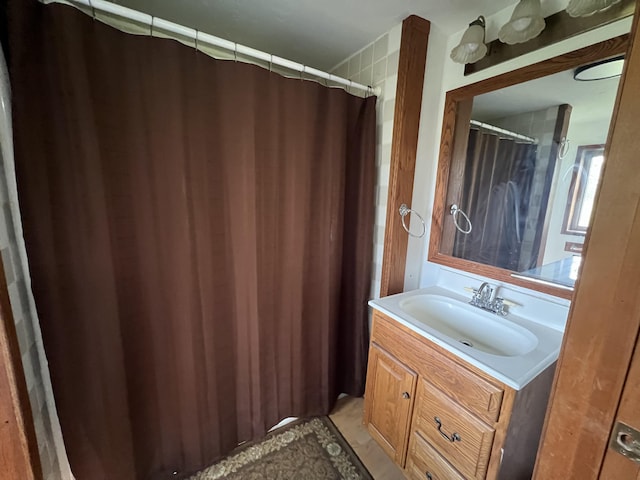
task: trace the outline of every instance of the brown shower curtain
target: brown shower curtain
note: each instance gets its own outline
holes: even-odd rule
[[[470,128],[464,174],[463,192],[460,207],[469,217],[472,224],[471,234],[456,232],[453,254],[457,257],[516,271],[522,271],[521,265],[531,268],[530,264],[535,265],[539,246],[523,252],[523,240],[526,223],[528,219],[531,187],[536,165],[537,145],[476,128]],[[460,226],[466,230],[467,226],[462,218]]]
[[[375,98],[363,99],[310,82],[284,78],[255,66],[214,60],[172,40],[127,35],[108,27],[69,7],[20,0],[9,3],[10,45],[17,175],[29,263],[64,439],[74,474],[78,480],[174,478],[203,467],[244,441],[258,437],[285,416],[328,414],[339,392],[363,393],[367,346],[367,305],[371,270],[375,163]]]

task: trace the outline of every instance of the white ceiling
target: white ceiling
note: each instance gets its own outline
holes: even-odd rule
[[[330,69],[392,28],[410,14],[415,14],[427,19],[447,34],[458,32],[481,14],[488,16],[516,2],[515,0],[110,0],[116,3],[217,36],[321,69]]]
[[[619,81],[619,77],[595,81],[586,82],[574,81],[573,76],[573,70],[569,70],[474,97],[472,118],[489,123],[494,119],[535,111],[562,104],[568,104],[573,107],[571,118],[571,122],[601,122],[604,130],[608,129],[609,124],[615,102]]]

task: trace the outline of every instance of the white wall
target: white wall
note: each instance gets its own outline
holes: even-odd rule
[[[439,31],[436,25],[432,25],[427,61],[414,185],[412,207],[427,219],[427,233],[423,239],[409,239],[405,279],[405,290],[410,290],[424,286],[435,284],[440,267],[426,260],[435,186],[445,96],[447,91],[476,82],[592,44],[626,33],[630,30],[631,18],[627,18],[511,60],[465,77],[463,66],[455,63],[449,59],[449,52],[459,41],[467,25],[461,25],[460,32],[445,38]],[[496,38],[499,27],[509,19],[513,7],[510,7],[487,19],[487,40]],[[547,15],[564,7],[556,2],[543,2]]]
[[[376,163],[377,174],[375,198],[375,214],[373,266],[370,298],[378,298],[380,290],[384,239],[388,191],[396,89],[402,24],[400,23],[370,44],[338,64],[331,72],[337,75],[367,85],[381,88],[381,92],[377,101],[377,130]]]
[[[606,144],[609,121],[600,119],[591,122],[583,119],[576,118],[572,115],[567,134],[570,144],[567,154],[558,164],[556,190],[550,220],[547,241],[544,253],[544,265],[572,255],[573,254],[564,250],[566,241],[583,244],[586,236],[562,234],[562,225],[573,172],[572,168],[576,159],[578,147],[584,145]]]

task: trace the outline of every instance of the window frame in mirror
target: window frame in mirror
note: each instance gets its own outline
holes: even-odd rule
[[[446,93],[433,209],[428,254],[428,261],[460,270],[567,299],[572,299],[573,288],[543,284],[512,276],[513,271],[451,256],[450,252],[443,251],[443,243],[452,248],[455,229],[447,208],[459,196],[463,173],[461,168],[465,162],[452,163],[457,153],[465,154],[468,136],[468,128],[461,129],[456,132],[456,124],[468,125],[470,119],[473,97],[521,83],[575,68],[590,63],[626,53],[629,41],[629,35],[625,34],[503,74],[449,91]],[[452,165],[459,167],[453,171]],[[443,242],[443,235],[447,237]]]
[[[584,206],[584,201],[587,190],[586,182],[580,182],[581,175],[590,176],[592,165],[592,158],[604,155],[605,144],[598,144],[596,145],[582,145],[578,146],[576,157],[574,161],[571,182],[566,201],[561,233],[567,235],[582,236],[586,235],[587,227],[580,226],[579,219],[582,215],[582,210]]]

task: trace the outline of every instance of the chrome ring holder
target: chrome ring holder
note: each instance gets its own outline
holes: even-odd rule
[[[472,229],[472,224],[469,218],[464,211],[459,208],[456,204],[452,204],[450,208],[450,213],[453,217],[454,224],[457,230],[463,234],[467,235],[467,234],[471,233]],[[458,220],[458,215],[462,215],[468,225],[468,229],[464,229],[459,225]]]
[[[570,148],[570,140],[565,137],[563,137],[559,145],[558,156],[559,159],[564,159],[568,153]]]
[[[420,238],[424,236],[426,232],[426,225],[421,215],[407,207],[407,204],[402,204],[399,209],[399,213],[400,213],[402,221],[402,225],[406,232],[411,236],[416,238]],[[410,213],[412,213],[418,217],[422,224],[422,231],[419,235],[412,233],[407,226],[405,222],[405,217]]]

